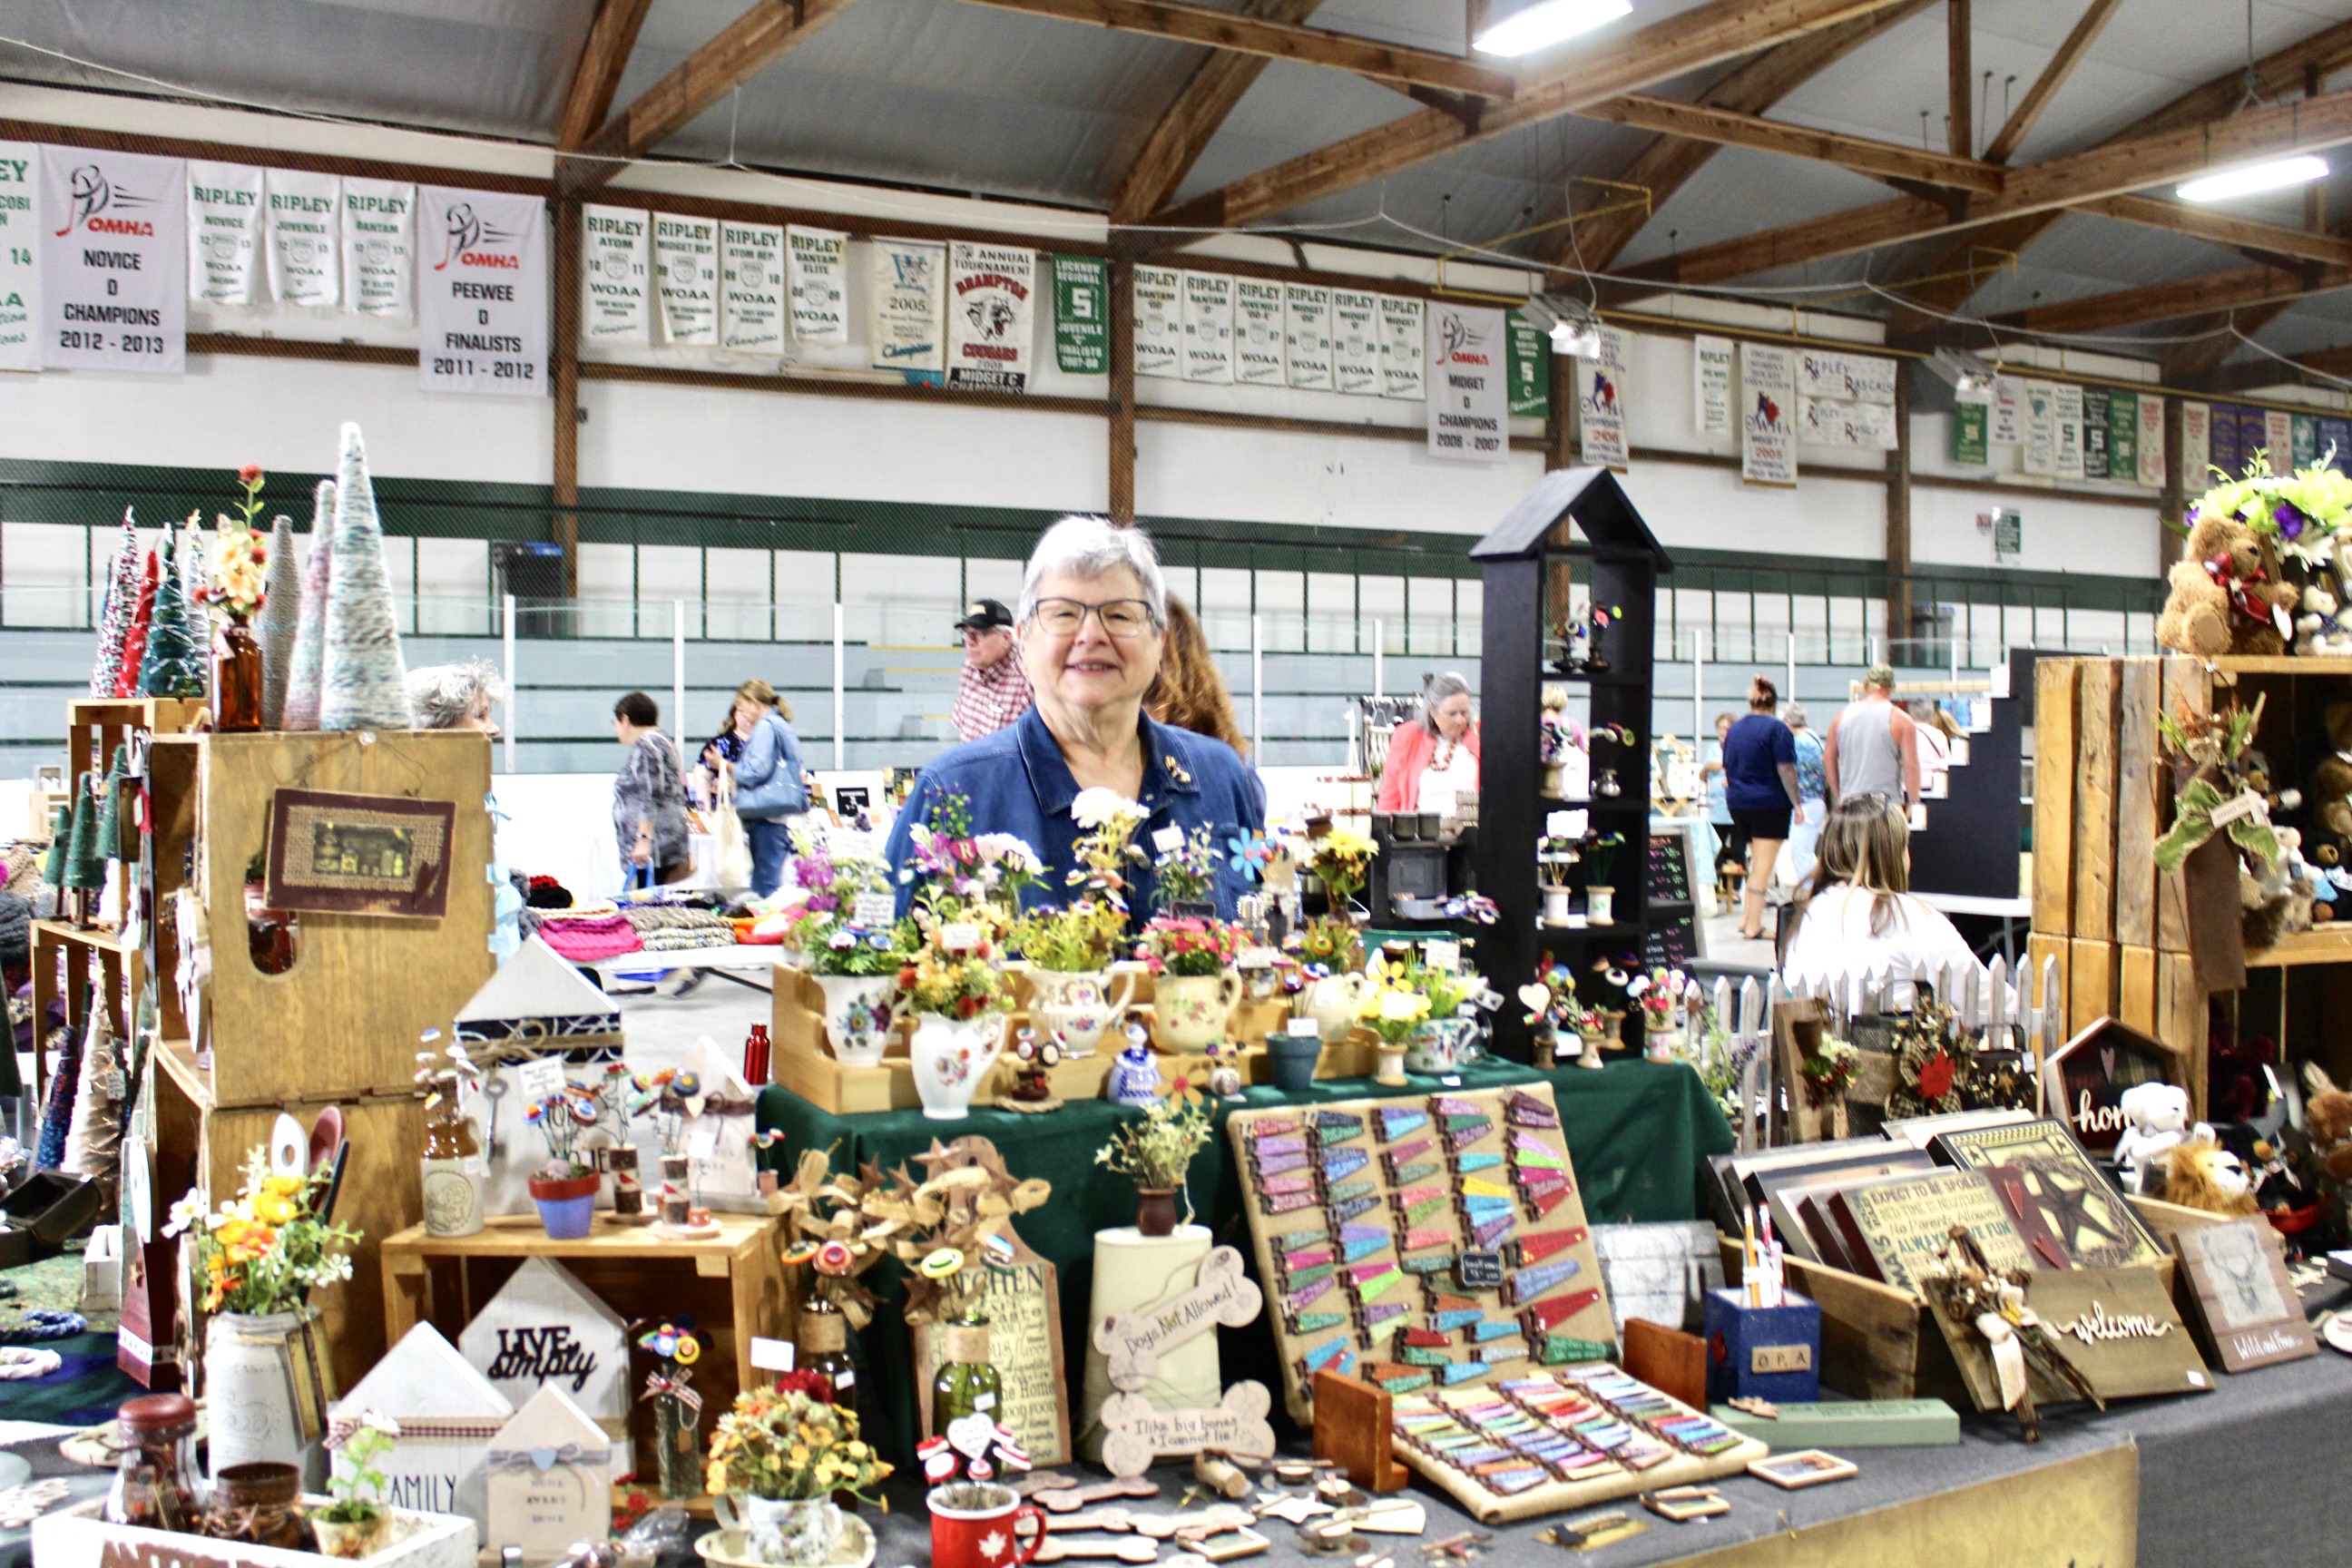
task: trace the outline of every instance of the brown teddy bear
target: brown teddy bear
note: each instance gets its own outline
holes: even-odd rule
[[[2285,653],[2300,594],[2283,578],[2272,542],[2236,519],[2200,516],[2190,531],[2182,558],[2169,572],[2170,594],[2156,630],[2159,646],[2207,658],[2227,654],[2273,656]]]
[[[2305,1127],[2326,1175],[2338,1184],[2352,1179],[2352,1096],[2340,1089],[2316,1063],[2306,1062],[2303,1069],[2308,1096],[2305,1110]]]

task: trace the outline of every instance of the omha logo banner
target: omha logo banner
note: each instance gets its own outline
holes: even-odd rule
[[[91,368],[178,375],[184,368],[187,270],[187,169],[184,160],[46,146],[41,149],[40,362],[45,368]]]

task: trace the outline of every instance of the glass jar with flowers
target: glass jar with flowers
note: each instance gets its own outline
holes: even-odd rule
[[[1370,861],[1378,847],[1370,837],[1354,829],[1333,826],[1319,834],[1309,834],[1302,864],[1324,887],[1331,915],[1360,925],[1369,922],[1369,912],[1361,910],[1353,902],[1367,884]]]
[[[1129,1007],[1137,984],[1135,970],[1112,966],[1128,931],[1128,871],[1148,858],[1131,838],[1149,816],[1139,805],[1105,787],[1082,790],[1071,805],[1073,817],[1086,832],[1074,844],[1075,865],[1066,875],[1072,897],[1066,906],[1030,910],[1011,931],[1007,944],[1034,965],[1029,975],[1034,1016],[1049,1041],[1056,1037],[1066,1058],[1092,1057],[1104,1032]]]
[[[1311,920],[1293,935],[1290,947],[1300,967],[1302,984],[1293,1003],[1294,1014],[1314,1019],[1324,1046],[1344,1042],[1355,1026],[1357,1010],[1365,992],[1364,951],[1360,930],[1345,919],[1328,915]]]
[[[970,1104],[1002,1053],[1006,1016],[1013,1003],[1010,977],[1003,971],[998,935],[982,921],[942,921],[919,905],[913,915],[920,933],[919,943],[900,972],[899,983],[916,1023],[908,1055],[925,1117],[943,1121],[967,1117]]]
[[[256,732],[263,728],[263,652],[250,625],[266,602],[267,545],[257,526],[261,506],[258,497],[266,479],[259,466],[248,464],[236,476],[245,492],[238,518],[217,514],[207,581],[195,587],[193,596],[220,622],[212,647],[212,728],[222,732]]]
[[[238,1411],[236,1422],[215,1422],[209,1443],[210,1475],[247,1463],[300,1464],[306,1426],[294,1370],[293,1338],[307,1331],[317,1312],[308,1302],[312,1290],[352,1279],[351,1248],[362,1239],[357,1229],[332,1224],[325,1207],[331,1184],[323,1171],[313,1175],[299,1168],[274,1170],[268,1149],[257,1146],[248,1153],[239,1196],[211,1214],[194,1189],[173,1206],[164,1235],[189,1237],[207,1323],[203,1373],[213,1409]],[[324,1429],[324,1411],[311,1410],[308,1430]]]
[[[331,1423],[324,1443],[332,1458],[328,1488],[332,1500],[308,1516],[321,1556],[352,1561],[372,1555],[381,1544],[390,1518],[389,1480],[379,1462],[394,1449],[400,1434],[396,1421],[378,1411],[369,1408],[353,1416],[337,1416]]]
[[[655,1419],[655,1454],[659,1489],[664,1498],[677,1500],[696,1497],[701,1479],[696,1463],[702,1395],[691,1386],[692,1368],[701,1356],[705,1336],[697,1331],[693,1317],[681,1314],[668,1319],[643,1322],[635,1344],[655,1357],[656,1368],[648,1373],[639,1401],[652,1404]]]
[[[1185,1185],[1190,1164],[1212,1135],[1211,1116],[1202,1094],[1186,1084],[1146,1107],[1141,1120],[1118,1127],[1095,1157],[1095,1163],[1132,1179],[1138,1186],[1137,1228],[1146,1237],[1169,1237],[1177,1224],[1177,1194]],[[1189,1224],[1193,1211],[1187,1194],[1185,1220]]]
[[[1235,967],[1244,941],[1240,929],[1214,918],[1160,917],[1147,924],[1136,952],[1154,978],[1154,1047],[1166,1054],[1201,1054],[1224,1038],[1228,1019],[1242,994],[1242,984]]]
[[[717,1422],[703,1479],[725,1530],[740,1536],[740,1552],[729,1559],[798,1568],[872,1558],[874,1549],[869,1527],[844,1513],[835,1500],[839,1493],[878,1504],[880,1485],[893,1471],[862,1436],[857,1413],[833,1402],[831,1383],[818,1373],[793,1372],[781,1374],[773,1386],[744,1390]],[[844,1557],[844,1536],[851,1532],[865,1539]]]

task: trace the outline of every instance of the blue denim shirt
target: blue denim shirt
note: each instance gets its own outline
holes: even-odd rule
[[[1066,874],[1076,863],[1073,848],[1080,832],[1069,810],[1080,789],[1039,712],[1033,708],[1013,725],[949,751],[923,769],[889,836],[886,854],[894,874],[908,862],[912,825],[928,822],[941,799],[961,792],[969,801],[972,833],[1010,833],[1031,846],[1046,868],[1044,878],[1024,893],[1024,908],[1062,905],[1068,899]],[[1221,918],[1232,919],[1246,883],[1232,868],[1228,839],[1247,831],[1263,831],[1263,806],[1239,756],[1224,743],[1193,732],[1160,724],[1146,716],[1139,722],[1146,767],[1139,803],[1151,815],[1134,840],[1150,853],[1152,835],[1171,825],[1190,834],[1207,825],[1216,851],[1215,903]],[[1147,866],[1129,872],[1129,905],[1138,921],[1156,907],[1155,877]],[[897,897],[900,914],[907,910],[910,890],[902,885]]]
[[[774,819],[806,810],[808,802],[803,777],[804,763],[795,733],[780,715],[772,711],[763,714],[745,741],[735,763],[738,813],[746,819]]]

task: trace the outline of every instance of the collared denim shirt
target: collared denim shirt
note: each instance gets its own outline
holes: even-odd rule
[[[1066,873],[1077,864],[1073,849],[1080,832],[1069,811],[1079,787],[1038,711],[1033,708],[1014,724],[945,752],[922,771],[888,837],[886,853],[894,875],[908,862],[912,825],[929,822],[940,801],[959,792],[968,799],[972,833],[1010,833],[1029,845],[1047,868],[1041,880],[1024,892],[1024,908],[1065,905],[1069,896]],[[1153,834],[1171,825],[1190,835],[1203,825],[1211,828],[1215,855],[1215,902],[1220,918],[1232,919],[1247,883],[1232,868],[1229,838],[1263,828],[1263,808],[1238,754],[1221,742],[1144,718],[1139,721],[1145,767],[1139,803],[1150,816],[1133,841],[1150,854]],[[1156,879],[1150,867],[1129,871],[1128,901],[1138,919],[1156,908]],[[910,890],[902,884],[898,890],[898,910],[906,913]]]

